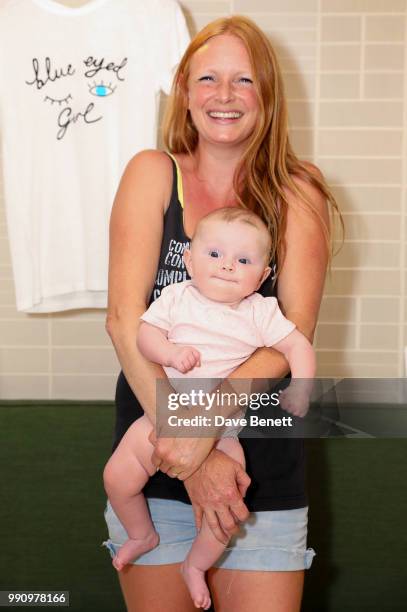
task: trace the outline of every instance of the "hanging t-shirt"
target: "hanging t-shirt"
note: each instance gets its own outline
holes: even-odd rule
[[[2,0],[0,7],[0,129],[2,137],[6,211],[18,310],[34,313],[59,311],[74,308],[105,308],[107,300],[108,228],[111,208],[117,186],[126,164],[138,150],[156,147],[159,90],[169,93],[174,70],[189,40],[184,18],[175,0],[92,0],[78,8],[68,8],[53,0]]]

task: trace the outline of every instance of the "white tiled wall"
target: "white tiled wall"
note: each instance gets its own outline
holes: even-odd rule
[[[283,71],[289,103],[292,140],[300,157],[312,160],[321,168],[335,192],[343,212],[347,230],[344,248],[334,261],[332,272],[327,281],[316,340],[320,376],[395,377],[404,375],[403,353],[407,340],[407,173],[406,40],[406,0],[186,0],[181,2],[192,34],[217,16],[238,13],[249,15],[268,33],[277,51]],[[16,313],[3,201],[0,206],[0,398],[112,399],[119,365],[105,333],[103,311],[74,311],[52,315],[27,315]],[[63,0],[64,4],[72,6],[84,4],[84,0]]]

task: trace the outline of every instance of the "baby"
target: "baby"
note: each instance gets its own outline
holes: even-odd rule
[[[189,249],[184,252],[184,260],[191,280],[167,286],[143,315],[137,339],[139,349],[146,358],[163,366],[172,386],[177,390],[177,383],[186,378],[209,378],[224,379],[259,347],[272,347],[283,353],[289,364],[293,378],[310,379],[315,376],[315,356],[311,344],[280,311],[276,298],[262,296],[256,292],[269,274],[270,235],[263,221],[255,214],[245,209],[233,207],[216,210],[202,219],[198,225]],[[154,449],[148,438],[153,426],[145,414],[130,427],[105,468],[105,488],[113,508],[126,529],[129,538],[113,559],[113,564],[117,570],[158,544],[159,539],[151,520],[142,490],[148,479],[157,470],[150,460]],[[205,519],[182,567],[182,573],[196,607],[208,609],[211,603],[210,596],[205,580],[205,574],[226,548],[216,539]],[[215,447],[245,466],[244,453],[235,433],[225,432]],[[281,395],[281,406],[295,414],[304,413],[309,399],[290,386]]]

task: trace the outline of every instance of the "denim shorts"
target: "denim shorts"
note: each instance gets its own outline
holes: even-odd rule
[[[253,512],[241,528],[240,532],[231,539],[224,553],[215,564],[215,567],[227,569],[262,571],[291,571],[307,569],[311,566],[315,551],[311,548],[306,549],[308,507],[288,510]],[[160,538],[160,544],[155,549],[138,557],[134,564],[139,565],[158,565],[180,563],[185,559],[196,535],[196,531],[192,506],[182,502],[155,498],[147,499],[152,519]],[[127,540],[127,534],[108,502],[105,512],[105,517],[110,539],[104,543],[113,557],[119,547]]]

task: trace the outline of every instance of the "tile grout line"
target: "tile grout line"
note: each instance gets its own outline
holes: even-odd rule
[[[252,10],[248,13],[256,17],[256,18],[261,16],[265,17],[272,16],[294,16],[302,17],[306,16],[310,17],[314,13],[318,11],[318,8],[307,11],[270,11]],[[320,11],[326,17],[343,17],[362,16],[366,11]],[[375,17],[392,17],[390,16],[399,17],[404,17],[405,13],[404,11],[372,11],[368,14]],[[198,14],[213,14],[211,13],[207,13],[201,12]]]
[[[361,319],[362,305],[362,296],[358,295],[356,298],[356,305],[355,322],[356,326],[355,341],[355,350],[362,350],[361,343],[361,331],[362,323]]]
[[[360,43],[356,41],[336,40],[338,41],[324,41],[322,44],[327,47],[357,47]],[[370,46],[385,47],[403,47],[403,41],[365,41],[365,44]],[[365,20],[366,14],[361,15],[362,20]],[[306,43],[302,43],[304,46],[313,44],[308,42]]]
[[[320,73],[321,61],[321,30],[322,26],[321,9],[321,4],[322,0],[318,0],[317,7],[316,22],[315,27],[316,25],[316,61],[315,72],[314,95],[314,109],[313,132],[313,141],[312,145],[313,149],[313,161],[316,166],[319,166],[318,153],[319,126],[320,86],[321,77]],[[320,332],[319,331],[319,322],[317,321],[314,340],[313,344],[315,349],[317,349]],[[317,361],[318,369],[322,365]],[[325,288],[326,286],[326,278],[325,280]]]
[[[335,125],[331,126],[320,126],[320,131],[332,131],[334,132],[339,131],[344,132],[342,131],[358,132],[356,131],[369,132],[373,130],[377,132],[396,132],[401,133],[403,130],[403,126],[386,126],[366,125],[362,126],[342,125]],[[307,126],[290,126],[290,130],[294,129],[298,131],[300,130],[305,131],[311,131],[313,127]]]
[[[361,20],[361,48],[360,67],[360,71],[359,94],[359,98],[361,101],[364,100],[365,90],[365,50],[366,52],[365,45],[365,33],[366,15],[362,15]]]
[[[404,332],[404,323],[406,315],[405,303],[406,299],[406,291],[405,278],[407,261],[405,256],[406,244],[407,202],[406,196],[407,180],[406,176],[407,136],[407,105],[406,101],[407,87],[407,12],[405,12],[404,19],[404,42],[405,46],[404,61],[404,96],[403,119],[402,148],[404,155],[401,178],[402,185],[401,202],[401,213],[400,248],[400,310],[399,323],[400,327],[399,338],[399,376],[407,376],[407,354],[405,354],[405,346],[407,343]]]
[[[379,155],[381,156],[375,155],[342,155],[322,154],[318,158],[329,160],[327,159],[338,160],[370,160],[368,161],[376,160],[380,161],[387,160],[402,160],[404,155]]]
[[[321,88],[320,87],[321,50],[321,39],[322,19],[321,15],[322,9],[322,0],[318,0],[316,20],[316,67],[315,89],[314,93],[315,99],[314,120],[313,149],[313,156],[314,162],[317,166],[319,162],[319,149],[318,140],[319,134],[320,112],[319,112]]]

